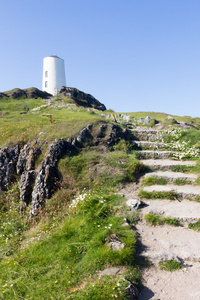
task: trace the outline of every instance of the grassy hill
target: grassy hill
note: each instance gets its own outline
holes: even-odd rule
[[[30,206],[20,214],[19,210],[20,204],[19,176],[16,176],[15,181],[8,187],[7,191],[0,191],[0,223],[1,227],[0,236],[0,299],[128,299],[125,289],[129,283],[124,278],[138,285],[140,278],[140,266],[136,257],[137,239],[136,234],[132,229],[138,217],[137,213],[129,211],[124,204],[124,198],[117,194],[117,190],[128,182],[136,181],[137,174],[144,171],[144,167],[137,159],[136,154],[131,144],[122,139],[108,150],[104,143],[109,136],[106,132],[101,143],[97,146],[86,143],[78,153],[70,153],[61,158],[58,165],[59,177],[52,197],[47,200],[45,208],[39,212],[36,217],[30,218]],[[114,123],[112,115],[117,113],[108,111],[104,112],[76,105],[72,98],[60,95],[50,101],[40,98],[35,99],[31,98],[0,98],[0,148],[9,147],[17,144],[24,145],[28,142],[38,140],[41,146],[42,152],[36,161],[36,170],[41,163],[48,145],[56,139],[61,138],[66,139],[77,136],[81,129],[89,124],[93,124],[93,131],[97,132],[100,125],[107,124],[109,130]],[[183,134],[180,139],[185,140],[190,139],[192,145],[198,143],[200,122],[199,118],[193,119],[189,117],[173,117],[179,122],[188,122],[192,128]],[[148,115],[167,126],[164,122],[166,114],[147,112],[130,113],[134,118],[144,118]],[[123,266],[123,273],[116,276],[101,276],[100,271],[112,266]],[[119,251],[112,251],[108,245],[111,239],[114,234],[127,246]],[[130,226],[122,226],[125,217]]]

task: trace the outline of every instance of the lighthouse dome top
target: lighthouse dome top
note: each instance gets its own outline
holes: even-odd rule
[[[49,57],[56,58],[64,60],[56,55],[51,55],[44,58],[51,58]]]

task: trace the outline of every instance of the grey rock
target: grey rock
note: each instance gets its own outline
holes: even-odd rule
[[[137,120],[140,124],[144,124],[144,118],[140,118]]]
[[[146,116],[148,117],[145,117],[144,121],[143,119],[143,124],[150,125],[152,118],[151,116]]]
[[[126,201],[126,205],[130,208],[131,211],[138,210],[141,205],[141,201],[137,199],[130,199]]]
[[[71,97],[75,102],[76,104],[81,106],[95,108],[95,109],[103,111],[107,109],[106,108],[105,105],[101,103],[95,98],[92,95],[88,94],[85,93],[75,88],[63,86],[60,91],[59,93],[65,96]]]
[[[31,196],[33,188],[33,184],[35,179],[35,171],[26,171],[24,172],[23,172],[21,177],[19,187],[20,185],[20,194],[21,204],[20,211],[22,211],[31,201]]]
[[[126,246],[126,244],[121,242],[121,240],[114,234],[113,234],[109,236],[108,241],[109,241],[108,245],[109,245],[111,250],[116,251],[118,251],[125,248]]]
[[[101,125],[97,133],[97,138],[103,138],[105,134],[105,132],[107,128],[107,124],[103,125]]]
[[[136,286],[135,286],[131,281],[124,279],[130,283],[128,287],[125,288],[125,290],[129,297],[129,300],[138,300],[139,294],[139,292]]]
[[[83,144],[89,140],[92,140],[93,138],[92,134],[91,133],[91,132],[93,125],[91,124],[87,125],[83,130],[81,130],[79,134],[75,139],[73,143],[73,144],[78,147],[83,147]]]
[[[115,242],[110,242],[109,245],[111,249],[111,250],[116,251],[120,251],[120,250],[125,248],[126,246],[126,244],[124,243],[122,243],[118,241],[113,241]]]
[[[64,154],[71,150],[71,145],[67,142],[62,139],[58,139],[60,140],[55,140],[48,148],[43,161],[36,178],[35,185],[33,189],[32,196],[32,201],[31,216],[33,216],[37,215],[38,211],[39,208],[43,208],[45,205],[46,200],[50,197],[55,186],[55,184],[57,177],[57,165],[58,161]]]
[[[104,275],[115,275],[119,273],[120,272],[120,268],[114,267],[112,267],[110,268],[105,269],[99,274]]]
[[[107,140],[107,144],[109,147],[114,145],[117,144],[122,136],[122,132],[120,127],[118,125],[114,125],[111,127],[111,131]]]
[[[6,191],[10,183],[14,181],[15,180],[16,168],[18,158],[20,149],[19,145],[14,146],[16,147],[8,148],[9,147],[1,149],[0,150],[0,189]]]
[[[0,98],[3,97],[10,97],[15,99],[22,98],[41,98],[46,99],[52,96],[48,93],[40,90],[34,87],[31,88],[23,89],[16,88],[7,92],[2,93],[0,94]],[[4,95],[1,95],[2,94]]]
[[[176,120],[171,116],[167,116],[167,119],[170,120]]]
[[[35,161],[40,154],[41,154],[41,150],[39,145],[37,141],[33,141],[35,142],[27,143],[21,150],[18,158],[17,165],[17,174],[21,174],[25,171],[29,171],[34,169],[35,165]]]

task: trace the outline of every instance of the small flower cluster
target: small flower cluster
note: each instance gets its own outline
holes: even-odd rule
[[[172,141],[177,141],[185,131],[185,130],[178,128],[170,128],[172,129],[162,131],[161,133],[165,135],[169,135],[171,137]]]
[[[84,193],[79,195],[79,196],[72,200],[71,205],[70,203],[70,208],[75,208],[77,207],[79,203],[86,201],[88,201],[90,198],[91,194],[90,190],[89,192],[86,193],[85,191]]]
[[[163,132],[164,134],[168,134],[169,135],[171,139],[171,143],[168,143],[168,147],[166,147],[170,150],[175,151],[177,151],[172,153],[172,158],[175,159],[188,159],[194,157],[199,157],[200,155],[200,151],[195,145],[191,146],[190,143],[190,141],[181,141],[179,140],[181,136],[185,131],[185,130],[177,128],[172,128],[172,129],[164,131]]]

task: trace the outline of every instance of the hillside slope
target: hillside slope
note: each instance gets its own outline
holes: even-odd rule
[[[191,129],[184,129],[184,118],[173,124],[176,128],[160,119],[156,113],[149,119],[148,130],[143,126],[137,127],[138,121],[133,113],[127,121],[127,114],[117,114],[111,111],[102,111],[91,106],[86,108],[84,103],[77,102],[78,94],[70,96],[65,89],[59,96],[46,99],[24,97],[20,98],[4,97],[0,100],[0,144],[0,207],[1,211],[0,218],[1,229],[0,236],[0,263],[2,272],[0,278],[0,298],[9,299],[137,299],[139,283],[141,278],[141,262],[137,255],[137,234],[135,227],[139,219],[139,213],[126,205],[126,199],[118,191],[131,186],[131,194],[136,190],[139,178],[145,173],[150,171],[150,167],[137,159],[146,155],[149,139],[158,131],[157,126],[164,129],[155,142],[161,152],[167,143],[167,151],[183,155],[181,159],[198,159],[199,119],[189,119],[187,126]],[[199,164],[195,164],[194,170],[198,176],[194,178],[198,184]],[[155,156],[155,150],[148,150],[149,155]],[[146,115],[140,115],[144,120]],[[145,145],[141,140],[145,139]]]

